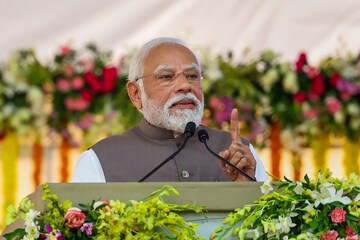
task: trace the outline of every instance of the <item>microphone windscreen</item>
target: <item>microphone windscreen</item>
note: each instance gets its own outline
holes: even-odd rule
[[[196,124],[193,122],[188,122],[186,125],[184,133],[187,134],[185,133],[189,134],[190,137],[193,136],[194,132],[195,134]]]
[[[198,137],[199,141],[203,143],[207,141],[208,139],[209,141],[209,136],[206,130],[204,129],[202,129],[198,131]]]

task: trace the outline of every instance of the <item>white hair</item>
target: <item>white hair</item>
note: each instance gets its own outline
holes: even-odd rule
[[[191,52],[192,52],[197,60],[197,63],[200,68],[200,64],[196,55],[182,40],[176,38],[166,37],[162,37],[160,38],[156,38],[144,44],[134,56],[130,63],[128,77],[128,81],[134,81],[143,74],[143,64],[146,57],[148,56],[151,51],[161,45],[178,45],[182,46],[186,48]]]

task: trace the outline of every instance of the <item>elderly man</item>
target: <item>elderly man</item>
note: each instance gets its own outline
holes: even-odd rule
[[[81,154],[74,172],[72,182],[133,182],[138,181],[148,174],[176,151],[183,144],[185,136],[184,131],[187,122],[194,122],[196,126],[195,134],[189,138],[184,148],[174,157],[164,164],[146,179],[146,181],[162,181],[166,182],[177,181],[250,181],[247,177],[237,171],[232,165],[259,181],[265,181],[267,175],[260,160],[251,144],[240,136],[238,125],[238,111],[234,109],[231,115],[231,133],[213,129],[200,125],[203,114],[204,102],[202,88],[202,70],[198,59],[192,50],[185,45],[182,41],[174,38],[157,38],[145,44],[134,57],[130,66],[127,87],[129,97],[135,107],[142,113],[143,117],[139,125],[130,129],[122,134],[103,139]],[[201,129],[205,129],[210,137],[207,145],[231,164],[227,164],[211,154],[199,140],[196,133]]]

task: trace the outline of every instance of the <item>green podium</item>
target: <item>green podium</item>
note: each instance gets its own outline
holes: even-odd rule
[[[148,196],[154,191],[165,185],[172,185],[181,195],[168,197],[166,202],[177,204],[194,204],[205,205],[208,210],[204,216],[199,214],[189,213],[181,214],[186,220],[200,225],[198,232],[200,236],[206,239],[210,236],[217,227],[221,225],[222,221],[227,215],[230,212],[237,208],[241,207],[258,199],[261,195],[260,187],[262,182],[248,182],[244,183],[228,182],[193,182],[189,183],[177,182],[166,183],[162,182],[151,182],[147,183],[50,183],[48,184],[52,194],[56,194],[59,197],[60,201],[69,200],[76,206],[80,203],[89,203],[93,200],[101,199],[114,200],[116,199],[124,202],[130,200],[140,200]],[[35,208],[40,211],[46,210],[46,203],[42,200],[43,190],[40,185],[36,191],[28,196],[31,201],[35,204]],[[21,221],[18,221],[8,226],[7,226],[2,234],[14,231],[16,228],[23,227]]]

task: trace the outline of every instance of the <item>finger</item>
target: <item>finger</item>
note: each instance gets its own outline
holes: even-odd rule
[[[228,160],[230,155],[229,150],[223,150],[225,151],[221,151],[219,154],[219,157],[220,155],[223,159]],[[220,161],[220,165],[222,168],[227,166],[225,166],[226,164],[222,161]]]
[[[242,145],[240,134],[239,126],[238,111],[236,108],[234,108],[231,113],[230,126],[231,135],[232,143],[234,143]]]

